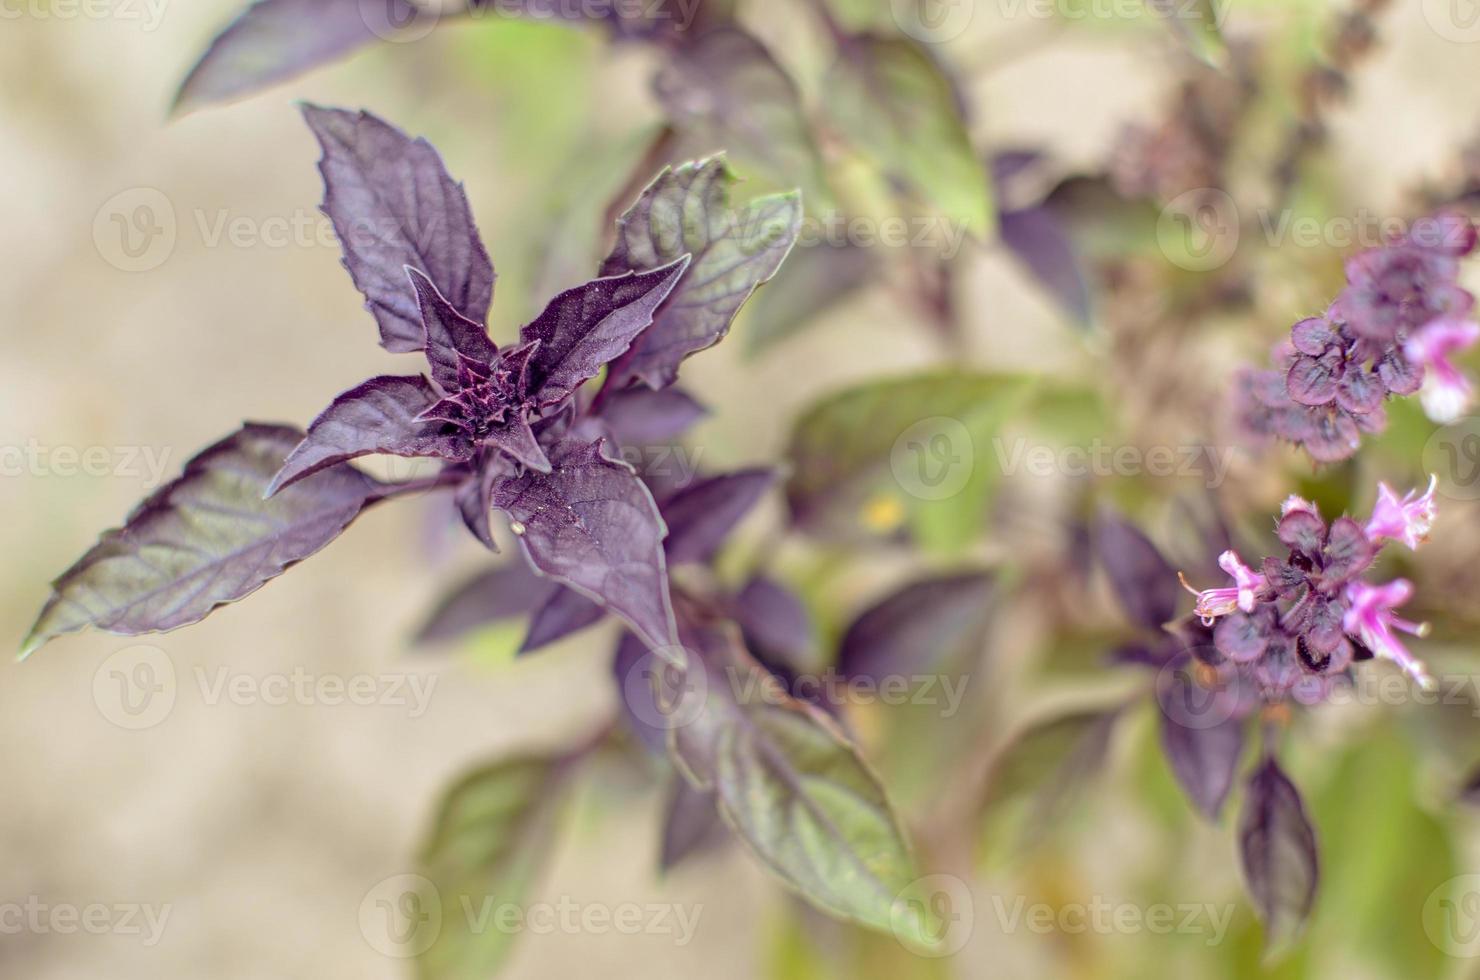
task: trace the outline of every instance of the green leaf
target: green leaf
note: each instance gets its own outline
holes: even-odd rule
[[[899,822],[876,776],[829,715],[788,696],[774,676],[757,665],[741,645],[737,630],[730,623],[683,631],[691,674],[675,699],[669,735],[670,754],[695,787],[714,792],[721,815],[767,867],[812,904],[832,914],[899,937],[901,941],[927,949],[933,923],[925,921],[930,914],[902,898],[918,877]]]
[[[738,27],[725,27],[710,32],[679,50],[655,79],[656,95],[687,145],[703,156],[723,151],[744,170],[757,169],[777,188],[801,186],[815,208],[826,196],[821,166],[795,83],[758,40]]]
[[[486,980],[503,964],[517,931],[498,927],[500,907],[520,905],[547,852],[555,822],[553,818],[565,772],[577,756],[525,756],[500,761],[466,775],[444,797],[434,829],[422,852],[422,873],[432,884],[441,924],[429,946],[417,952],[417,973],[421,980]]]
[[[1094,708],[1077,710],[1035,721],[1021,730],[998,752],[978,811],[983,858],[992,864],[1011,856],[1019,856],[1039,844],[1068,811],[1082,789],[1103,767],[1117,722],[1121,716],[1120,708]]]
[[[839,59],[826,80],[827,104],[845,137],[891,177],[903,182],[945,217],[959,223],[981,240],[988,236],[994,223],[991,189],[985,163],[971,145],[953,85],[940,66],[921,45],[905,39],[863,34],[843,41]]]
[[[94,547],[53,583],[53,592],[22,647],[24,657],[52,638],[89,627],[124,635],[166,631],[198,622],[220,605],[239,600],[330,542],[386,489],[384,485],[345,463],[326,468],[264,500],[264,493],[286,457],[304,436],[293,427],[250,423],[191,459],[182,476],[158,490],[135,508],[122,527],[105,532]]]
[[[737,211],[728,202],[728,185],[735,180],[721,155],[663,171],[619,219],[617,242],[601,269],[603,277],[655,269],[689,253],[692,257],[690,267],[627,354],[612,366],[609,384],[623,385],[636,378],[655,389],[674,382],[681,361],[690,355],[718,343],[728,331],[733,318],[757,287],[772,277],[795,243],[803,214],[799,192],[762,196]]]
[[[793,427],[787,452],[791,471],[786,494],[793,518],[801,529],[820,536],[842,538],[891,534],[909,525],[918,541],[933,550],[952,551],[968,545],[978,533],[990,493],[1002,473],[994,437],[1003,421],[1019,406],[1028,389],[1021,379],[999,375],[944,372],[871,382],[828,396],[805,411]]]

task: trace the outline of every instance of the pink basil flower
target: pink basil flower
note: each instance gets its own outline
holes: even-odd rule
[[[1394,615],[1393,610],[1410,600],[1413,590],[1412,584],[1404,579],[1396,579],[1383,585],[1373,585],[1359,580],[1347,585],[1346,596],[1349,607],[1343,618],[1343,629],[1349,634],[1356,636],[1376,655],[1393,660],[1421,686],[1432,687],[1433,683],[1423,664],[1412,655],[1397,637],[1395,630],[1421,637],[1428,633],[1428,624],[1418,624]]]
[[[1441,318],[1432,321],[1413,333],[1403,345],[1403,354],[1407,360],[1424,368],[1425,377],[1420,396],[1425,411],[1432,420],[1444,424],[1452,422],[1461,416],[1470,404],[1473,388],[1471,382],[1450,360],[1450,356],[1480,341],[1480,324],[1452,318]]]
[[[1436,514],[1436,500],[1437,476],[1433,476],[1426,492],[1419,496],[1417,489],[1410,491],[1400,499],[1388,485],[1380,483],[1378,487],[1378,498],[1371,517],[1365,528],[1368,538],[1375,544],[1384,539],[1399,540],[1414,550],[1428,539]]]
[[[1258,594],[1266,588],[1264,575],[1255,572],[1244,563],[1234,550],[1222,552],[1218,560],[1218,565],[1234,579],[1234,586],[1200,591],[1195,589],[1183,578],[1182,585],[1197,598],[1195,610],[1205,625],[1210,625],[1217,617],[1226,615],[1238,609],[1248,613],[1254,610],[1258,601]]]

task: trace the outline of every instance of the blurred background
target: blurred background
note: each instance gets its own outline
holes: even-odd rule
[[[406,372],[404,360],[382,351],[318,209],[317,150],[294,102],[365,108],[431,141],[466,188],[499,276],[490,327],[497,341],[512,336],[550,294],[595,273],[607,212],[663,115],[650,90],[657,49],[609,44],[595,29],[498,17],[445,25],[413,43],[384,43],[241,102],[169,118],[172,94],[209,40],[239,11],[235,0],[0,1],[1,359],[0,599],[9,638],[18,644],[55,576],[197,450],[248,419],[305,423],[337,392],[372,374]],[[436,499],[373,510],[323,553],[248,600],[182,632],[139,640],[79,634],[0,670],[0,909],[0,975],[23,977],[404,977],[411,967],[366,939],[362,910],[385,880],[408,872],[442,787],[470,765],[523,749],[572,743],[614,716],[610,623],[515,663],[516,632],[491,630],[453,648],[417,649],[411,639],[441,590],[486,560]],[[586,779],[530,902],[675,907],[694,917],[692,935],[584,929],[520,937],[505,976],[1248,976],[1259,972],[1259,929],[1241,889],[1229,826],[1202,823],[1181,798],[1157,753],[1150,711],[1135,715],[1062,835],[1027,859],[977,869],[964,948],[941,961],[917,960],[886,939],[864,939],[808,913],[732,844],[658,875],[659,780],[630,759]],[[1137,260],[1129,243],[1084,239],[1099,309],[1088,328],[1066,312],[998,241],[968,247],[952,265],[950,337],[886,275],[864,284],[783,343],[752,344],[749,313],[722,345],[685,365],[684,382],[714,409],[691,441],[712,469],[778,459],[796,415],[820,396],[862,379],[944,364],[1047,377],[1094,392],[1102,407],[1037,438],[1147,446],[1223,437],[1209,420],[1237,361],[1258,360],[1298,316],[1338,290],[1343,247],[1264,237],[1243,267],[1252,301],[1187,312],[1162,282],[1111,292],[1169,259]],[[1322,832],[1325,887],[1306,942],[1276,970],[1293,977],[1465,976],[1469,948],[1436,936],[1424,905],[1448,880],[1480,869],[1473,824],[1447,797],[1474,755],[1475,711],[1460,704],[1335,705],[1299,733],[1290,761]],[[1131,131],[1161,126],[1198,70],[1168,31],[1005,0],[957,0],[970,17],[936,52],[953,64],[971,107],[971,141],[985,155],[1029,147],[1052,161],[1050,180],[1110,172]],[[1125,627],[1097,577],[1072,573],[1073,530],[1088,497],[1119,500],[1165,541],[1169,501],[1203,484],[1136,478],[1126,490],[1054,473],[1003,472],[975,561],[1011,564],[1017,591],[997,611],[979,651],[986,675],[954,720],[975,731],[959,769],[973,771],[1007,731],[1049,703],[1129,686],[1095,658]],[[1472,85],[1480,42],[1457,10],[1406,0],[1373,17],[1378,35],[1325,120],[1326,141],[1289,208],[1316,215],[1411,215],[1417,190],[1464,179],[1462,149],[1477,132]],[[1224,33],[1287,66],[1319,49],[1347,3],[1230,3]],[[1427,576],[1450,588],[1452,664],[1466,664],[1465,606],[1474,622],[1475,507],[1449,499]],[[844,553],[813,610],[831,632],[919,560],[878,548]],[[742,20],[798,76],[806,105],[825,104],[818,49],[795,6],[767,0],[745,6]],[[1297,461],[1239,453],[1220,493],[1259,529],[1292,479],[1317,479]],[[878,734],[871,747],[918,837],[929,835],[936,790]],[[1362,474],[1416,484],[1429,431],[1397,418]],[[119,711],[116,675],[143,662],[172,679],[162,707],[145,717]],[[345,704],[321,693],[270,704],[263,685],[300,677],[370,683],[375,703]],[[163,224],[145,252],[123,248],[116,222],[145,204]],[[102,928],[20,925],[30,909],[98,908]],[[1109,907],[1086,928],[1032,925],[1034,908]],[[740,547],[772,535],[783,521],[779,499],[746,524]],[[1296,116],[1295,98],[1262,100],[1271,132]],[[1144,918],[1161,903],[1192,925],[1162,933]],[[976,465],[1006,469],[999,454],[980,447]]]

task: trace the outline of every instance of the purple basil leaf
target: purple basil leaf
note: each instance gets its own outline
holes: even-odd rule
[[[531,563],[542,573],[602,604],[629,624],[648,643],[673,654],[676,640],[663,544],[665,526],[651,495],[629,466],[604,457],[600,441],[588,444],[568,440],[551,452],[552,473],[528,471],[518,477],[495,482],[492,503],[510,516],[512,532],[519,538]]]
[[[1319,880],[1319,862],[1316,838],[1299,793],[1271,756],[1250,776],[1238,828],[1241,862],[1247,887],[1265,927],[1265,948],[1273,954],[1298,937],[1313,908]]]
[[[655,310],[669,296],[691,263],[685,254],[649,272],[615,275],[597,279],[557,295],[534,321],[522,328],[521,340],[540,342],[530,363],[530,390],[542,406],[559,402],[597,374],[603,366],[627,351],[636,337],[653,323]]]
[[[691,396],[675,387],[659,390],[635,388],[611,393],[602,406],[600,413],[617,444],[623,447],[666,443],[681,436],[708,413],[706,408]]]
[[[1137,528],[1121,517],[1107,510],[1101,514],[1095,529],[1096,552],[1123,610],[1134,624],[1155,631],[1174,618],[1180,590],[1177,574],[1153,543]]]
[[[677,49],[655,79],[654,89],[671,122],[687,137],[686,142],[706,152],[722,146],[746,168],[760,168],[782,186],[800,183],[809,190],[823,186],[820,163],[811,138],[812,128],[804,111],[796,85],[759,40],[734,25],[713,30]]]
[[[425,331],[424,348],[434,381],[446,392],[456,392],[460,386],[459,363],[468,362],[486,370],[494,361],[498,352],[484,326],[461,315],[438,290],[428,277],[419,270],[408,266],[405,270],[413,287]]]
[[[292,451],[267,489],[269,496],[319,470],[361,456],[378,453],[410,457],[437,457],[452,461],[467,461],[472,455],[472,444],[460,434],[443,434],[439,423],[416,422],[416,417],[437,401],[439,396],[424,376],[378,376],[337,396],[329,407],[312,422],[302,442]]]
[[[598,604],[568,588],[556,587],[546,602],[535,611],[531,619],[528,631],[518,652],[522,656],[569,636],[598,622],[605,615],[605,610]]]
[[[550,471],[551,465],[539,443],[529,423],[524,418],[517,418],[500,427],[490,430],[484,437],[488,445],[496,447],[527,468],[546,473]]]
[[[753,578],[733,601],[731,611],[737,624],[741,627],[747,646],[760,661],[770,668],[801,672],[813,662],[816,648],[816,631],[810,612],[802,601],[792,590],[770,578],[762,575]]]
[[[659,708],[654,690],[654,671],[667,672],[659,676],[677,681],[683,677],[678,668],[650,653],[648,645],[632,633],[625,630],[614,652],[612,667],[622,716],[627,726],[649,752],[661,757],[667,753],[667,730],[676,719]]]
[[[848,628],[840,644],[837,669],[843,677],[870,677],[875,679],[928,672],[967,652],[980,642],[991,615],[991,600],[995,587],[994,575],[984,572],[966,572],[916,581],[894,592],[865,610]]]
[[[418,631],[415,638],[418,643],[444,642],[458,638],[481,626],[530,614],[541,606],[558,587],[535,574],[522,559],[516,559],[498,567],[479,572],[459,585],[444,597]]]
[[[618,220],[617,244],[602,266],[603,275],[656,268],[684,254],[692,254],[692,266],[627,356],[614,370],[610,385],[624,387],[636,378],[653,388],[663,388],[675,381],[680,363],[689,355],[718,343],[726,334],[737,312],[758,286],[771,278],[790,250],[800,230],[802,215],[800,195],[794,192],[757,198],[738,212],[728,203],[728,185],[733,179],[722,157],[714,157],[662,172]]]
[[[324,150],[319,165],[326,186],[322,209],[330,217],[344,252],[344,263],[380,327],[382,345],[393,353],[421,350],[426,337],[414,291],[407,286],[406,265],[423,272],[460,315],[477,323],[485,320],[493,293],[494,271],[476,229],[463,187],[450,177],[436,151],[423,139],[413,139],[373,115],[304,105],[304,115]]]
[[[337,537],[364,507],[380,498],[384,485],[346,464],[328,468],[265,500],[264,492],[288,453],[304,436],[298,429],[284,426],[251,423],[190,459],[182,476],[161,488],[134,509],[122,528],[105,532],[94,547],[53,583],[53,593],[22,646],[25,655],[52,638],[88,627],[124,635],[166,631],[198,622],[220,605],[239,600]]]
[[[660,868],[665,874],[683,861],[724,840],[726,836],[717,808],[715,792],[695,788],[683,777],[673,779],[666,804],[663,824],[660,855]]]
[[[1189,712],[1185,717],[1172,717],[1182,712],[1172,712],[1162,709],[1161,714],[1161,745],[1175,777],[1195,806],[1209,819],[1216,820],[1232,785],[1243,750],[1245,725],[1242,719],[1224,716],[1222,712],[1209,712],[1207,717],[1196,717]],[[1157,694],[1160,705],[1193,703],[1193,699],[1207,697],[1205,692],[1194,689],[1196,682],[1188,670],[1165,671],[1161,675],[1163,690]]]
[[[257,0],[218,35],[184,81],[175,97],[173,112],[187,112],[204,105],[248,95],[341,56],[361,46],[391,36],[396,28],[409,24],[417,14],[418,6],[409,0],[386,0],[372,4],[361,0]]]
[[[764,468],[754,468],[703,479],[679,491],[664,501],[661,511],[669,530],[666,551],[669,563],[704,562],[711,558],[734,528],[776,481],[776,471]]]
[[[999,233],[1004,245],[1022,263],[1052,299],[1081,324],[1089,324],[1091,317],[1091,303],[1087,278],[1067,232],[1056,212],[1046,204],[1022,210],[1002,213],[999,217]]]

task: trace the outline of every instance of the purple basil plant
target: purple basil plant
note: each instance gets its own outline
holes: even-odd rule
[[[1386,245],[1359,253],[1346,263],[1347,285],[1323,315],[1300,320],[1274,354],[1275,369],[1243,372],[1238,383],[1241,421],[1252,433],[1280,438],[1304,449],[1318,463],[1346,460],[1358,450],[1362,432],[1378,433],[1386,426],[1385,399],[1418,393],[1431,419],[1446,424],[1462,415],[1472,397],[1472,385],[1450,360],[1455,353],[1480,341],[1480,325],[1466,319],[1474,307],[1474,296],[1457,284],[1461,259],[1476,249],[1476,229],[1468,217],[1448,213],[1417,222],[1409,232]]]

